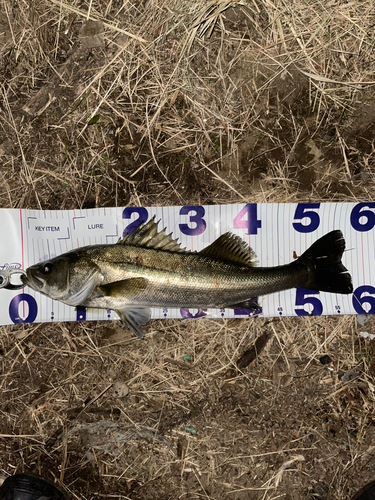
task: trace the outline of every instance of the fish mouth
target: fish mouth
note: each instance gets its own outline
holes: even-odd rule
[[[22,274],[20,277],[21,282],[25,285],[29,284],[28,283],[28,278],[27,274]]]
[[[44,287],[46,283],[44,279],[40,277],[33,275],[30,271],[30,269],[26,269],[26,275],[22,275],[21,278],[22,283],[31,287],[35,289],[40,290]]]

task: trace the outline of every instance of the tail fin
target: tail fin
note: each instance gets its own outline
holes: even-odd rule
[[[345,247],[345,240],[340,230],[335,230],[322,237],[310,246],[301,256],[297,262],[307,270],[307,280],[303,287],[312,290],[325,291],[333,293],[348,294],[353,293],[353,288],[351,276],[347,269],[343,265],[341,260]]]

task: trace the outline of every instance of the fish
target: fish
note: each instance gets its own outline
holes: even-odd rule
[[[342,262],[342,256],[345,249],[345,238],[340,230],[331,231],[316,241],[298,258],[287,264],[274,267],[257,267],[255,253],[240,236],[227,232],[199,252],[192,252],[185,249],[164,229],[160,231],[154,217],[147,222],[143,222],[132,232],[119,239],[117,243],[92,245],[71,250],[61,255],[28,267],[25,275],[21,277],[23,283],[40,293],[70,306],[81,306],[114,310],[129,329],[139,338],[144,338],[143,326],[151,319],[151,307],[174,308],[242,308],[253,311],[260,306],[253,298],[294,288],[298,288],[342,294],[353,293],[352,277]]]

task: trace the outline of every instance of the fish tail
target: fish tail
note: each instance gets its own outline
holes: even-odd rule
[[[308,289],[312,290],[343,294],[349,294],[353,292],[353,288],[351,276],[342,263],[342,256],[345,249],[345,240],[340,230],[335,230],[325,235],[315,242],[301,255],[296,263],[303,267],[307,273],[304,273],[306,280],[302,287]]]

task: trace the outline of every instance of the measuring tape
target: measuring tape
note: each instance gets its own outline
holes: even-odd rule
[[[0,271],[25,269],[31,265],[54,257],[73,249],[88,245],[116,243],[125,233],[129,233],[143,221],[147,221],[155,215],[161,229],[165,226],[181,242],[181,246],[191,251],[200,251],[228,230],[242,237],[255,252],[260,266],[267,267],[287,264],[293,260],[293,254],[301,255],[313,242],[334,229],[341,229],[347,245],[342,260],[352,277],[354,289],[353,295],[343,295],[324,292],[319,293],[303,289],[292,289],[258,298],[260,308],[256,313],[265,317],[354,314],[375,314],[375,202],[364,203],[242,204],[210,206],[104,208],[67,211],[47,211],[0,209],[0,217],[3,239],[0,249]],[[115,312],[109,310],[74,308],[53,300],[26,287],[21,290],[1,290],[0,324],[61,321],[110,320],[118,318]],[[153,308],[152,318],[189,318],[209,315],[213,317],[242,317],[248,315],[250,311],[240,309],[200,310]]]

